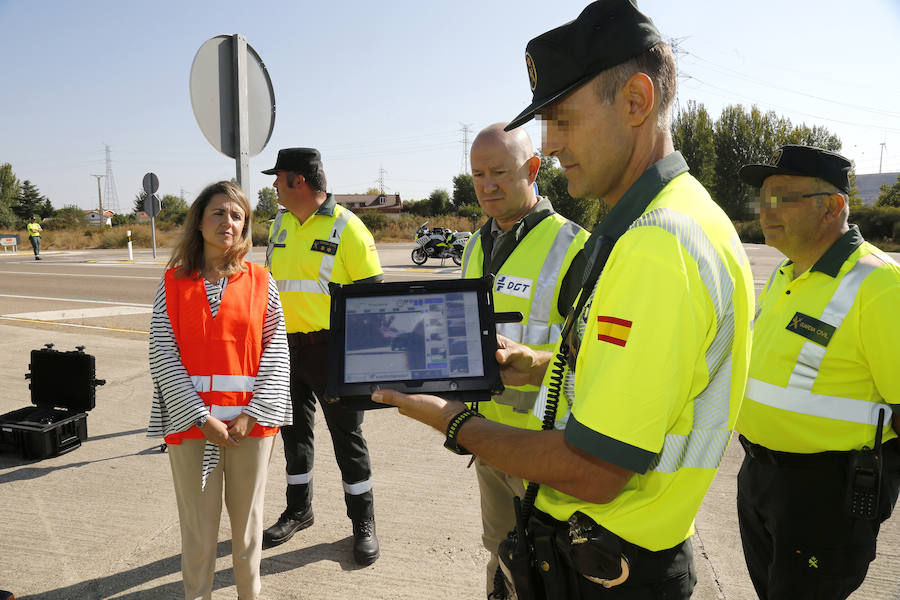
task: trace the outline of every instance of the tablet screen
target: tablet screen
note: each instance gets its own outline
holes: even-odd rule
[[[484,376],[477,292],[472,291],[353,297],[346,298],[344,353],[344,383],[472,377]]]

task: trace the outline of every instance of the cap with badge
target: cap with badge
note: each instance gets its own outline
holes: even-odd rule
[[[746,184],[756,187],[762,187],[764,180],[772,175],[781,175],[813,177],[827,181],[846,194],[850,193],[849,173],[851,168],[851,162],[842,155],[816,147],[799,145],[786,145],[779,147],[769,165],[756,164],[744,165],[739,171],[739,175]]]
[[[319,151],[313,148],[288,148],[279,150],[277,157],[275,166],[271,169],[260,171],[264,174],[272,175],[280,171],[290,171],[302,174],[309,174],[314,173],[323,169]]]
[[[661,41],[662,37],[651,20],[639,11],[634,0],[599,0],[587,6],[576,19],[532,39],[526,46],[526,66],[533,95],[533,102],[504,128],[508,131],[529,121],[540,109],[570,93],[602,71],[622,63],[641,54]]]

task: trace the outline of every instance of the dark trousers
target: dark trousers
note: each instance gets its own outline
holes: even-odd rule
[[[38,256],[40,251],[40,236],[29,236],[29,240],[32,246],[33,250],[35,256]]]
[[[875,556],[876,539],[880,523],[889,517],[897,500],[900,483],[900,453],[896,439],[883,446],[883,468],[879,518],[871,520],[851,517],[846,510],[846,495],[849,476],[848,453],[827,453],[813,464],[771,464],[786,453],[774,453],[772,460],[745,456],[738,478],[737,508],[744,555],[752,582],[760,600],[844,600],[865,580],[869,563]]]
[[[595,599],[608,600],[689,600],[696,584],[696,580],[691,542],[689,539],[671,548],[658,551],[650,551],[623,540],[623,550],[629,561],[629,578],[622,584],[609,588],[593,582],[574,571],[568,560],[562,555],[559,560],[569,565],[569,575],[564,585],[565,591],[550,592],[547,596],[553,600],[564,598],[568,600],[590,600]],[[540,511],[535,511],[538,525],[533,518],[528,528],[538,537],[542,535],[542,525],[548,528],[543,534],[561,527],[567,528],[567,524],[555,520]]]
[[[314,462],[314,431],[316,402],[321,406],[332,440],[335,455],[345,488],[345,500],[348,517],[354,521],[374,517],[373,494],[368,483],[371,479],[371,468],[367,446],[362,434],[363,411],[346,410],[340,405],[328,403],[324,396],[327,379],[327,364],[328,350],[327,339],[323,332],[319,335],[313,334],[314,342],[302,334],[289,334],[291,370],[291,397],[293,408],[293,425],[280,428],[284,445],[288,475],[311,474]],[[311,508],[313,490],[311,481],[306,484],[287,485],[287,513],[296,516]],[[346,488],[356,484],[368,491],[347,494]]]

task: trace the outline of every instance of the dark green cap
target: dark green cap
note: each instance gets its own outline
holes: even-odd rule
[[[505,127],[507,131],[526,123],[541,109],[576,89],[602,71],[640,55],[661,41],[661,36],[652,21],[638,9],[634,0],[599,0],[588,5],[576,19],[534,38],[527,44],[525,60],[534,101]]]

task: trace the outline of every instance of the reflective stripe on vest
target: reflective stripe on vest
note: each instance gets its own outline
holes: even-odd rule
[[[556,284],[564,261],[569,249],[579,230],[577,224],[567,221],[558,230],[543,263],[533,290],[532,299],[527,317],[527,323],[503,323],[497,325],[497,332],[514,341],[530,345],[547,345],[553,343],[560,337],[562,324],[549,324],[554,305]],[[471,253],[467,251],[464,261],[463,273],[466,273],[467,264]]]
[[[334,265],[335,255],[323,254],[316,280],[294,279],[276,280],[277,286],[280,292],[301,292],[330,295],[328,285],[330,281]],[[342,234],[353,213],[344,209],[336,218],[328,241],[338,245]],[[273,225],[273,235],[270,239],[270,247],[274,247],[275,228]],[[276,223],[280,226],[280,214],[276,219]],[[270,256],[267,256],[267,262],[271,260]]]
[[[758,403],[791,412],[868,425],[877,425],[878,411],[885,406],[881,403],[841,397],[815,394],[811,391],[828,348],[807,340],[803,345],[789,379],[787,388],[750,378],[745,393],[746,397]],[[837,330],[853,306],[864,279],[883,263],[874,255],[867,255],[860,258],[857,262],[842,278],[831,299],[818,319]]]
[[[255,377],[232,375],[221,375],[201,376],[191,375],[191,379],[197,392],[208,392],[212,391],[231,392],[254,392]]]
[[[628,229],[645,226],[659,227],[675,236],[681,245],[696,262],[698,271],[714,307],[717,329],[713,340],[706,352],[706,360],[709,377],[709,383],[694,400],[694,412],[691,432],[687,435],[667,434],[661,451],[651,467],[654,471],[672,473],[683,467],[716,469],[731,437],[729,421],[732,369],[732,349],[734,337],[733,284],[730,274],[711,241],[698,223],[688,216],[666,207],[643,214]]]
[[[470,237],[462,258],[462,273],[465,274],[468,268],[468,264],[473,250],[480,241],[481,230],[479,229]]]
[[[279,233],[283,216],[285,211],[280,209],[279,209],[276,214],[268,241],[266,253],[265,267],[271,271],[272,256],[276,242],[276,237]]]

